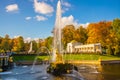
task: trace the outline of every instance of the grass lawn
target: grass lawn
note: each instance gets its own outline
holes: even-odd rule
[[[64,55],[63,56],[64,60],[100,60],[98,59],[105,60],[120,60],[120,57],[109,55],[101,55],[87,54],[66,54]],[[25,55],[23,56],[14,56],[13,59],[15,62],[18,61],[34,61],[34,60],[36,56],[34,55],[35,56],[31,55],[33,56],[29,55]],[[49,56],[38,56],[37,58],[40,60],[48,60],[49,58]]]
[[[23,55],[21,56],[13,56],[13,61],[17,62],[18,61],[34,61],[36,57],[35,55],[30,56],[32,55]],[[38,60],[40,60],[40,61],[49,59],[49,56],[37,56]]]
[[[108,55],[102,55],[88,54],[66,54],[65,56],[64,54],[64,59],[69,60],[100,60],[98,59],[105,60],[120,60],[120,57],[116,56]]]

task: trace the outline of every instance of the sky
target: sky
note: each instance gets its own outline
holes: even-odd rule
[[[56,7],[58,0],[0,0],[0,36],[3,37],[7,34],[12,38],[16,37],[17,36],[22,36],[25,38],[33,38],[31,39],[38,38],[45,38],[49,36],[52,36],[52,33],[51,33],[54,27],[56,14]],[[105,21],[111,21],[116,18],[120,18],[120,8],[119,3],[120,5],[120,0],[61,0],[62,12],[62,21],[64,25],[70,24],[74,24],[77,27],[81,25],[86,26],[90,23],[94,22]]]

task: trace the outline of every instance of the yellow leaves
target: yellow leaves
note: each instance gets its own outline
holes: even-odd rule
[[[114,36],[112,32],[110,35],[110,37],[113,37]]]
[[[54,63],[52,64],[51,64],[53,68],[56,68],[56,64]]]
[[[13,47],[12,51],[15,52],[18,50],[17,46],[13,46]]]
[[[13,62],[13,57],[10,57],[9,60],[9,62]]]
[[[111,31],[109,31],[111,26],[111,22],[107,22],[103,21],[104,22],[94,23],[89,24],[88,28],[87,26],[88,37],[87,42],[90,43],[94,43],[98,42],[105,43],[105,39],[109,36],[110,32]]]

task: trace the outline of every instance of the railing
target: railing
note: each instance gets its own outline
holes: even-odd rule
[[[8,65],[9,56],[0,56],[0,65],[1,67],[4,66]]]
[[[9,56],[0,56],[0,72],[5,71],[8,69],[9,63]]]

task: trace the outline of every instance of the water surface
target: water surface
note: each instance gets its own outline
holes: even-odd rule
[[[23,65],[25,66],[18,66],[6,73],[0,73],[0,79],[3,80],[81,80],[73,76],[72,77],[70,76],[62,77],[64,76],[56,77],[46,73],[46,69],[47,65],[36,65],[33,70],[31,70],[32,66],[27,66]],[[113,64],[97,65],[87,65],[83,64],[81,65],[77,65],[78,67],[80,76],[82,76],[84,80],[120,80],[120,64]]]

